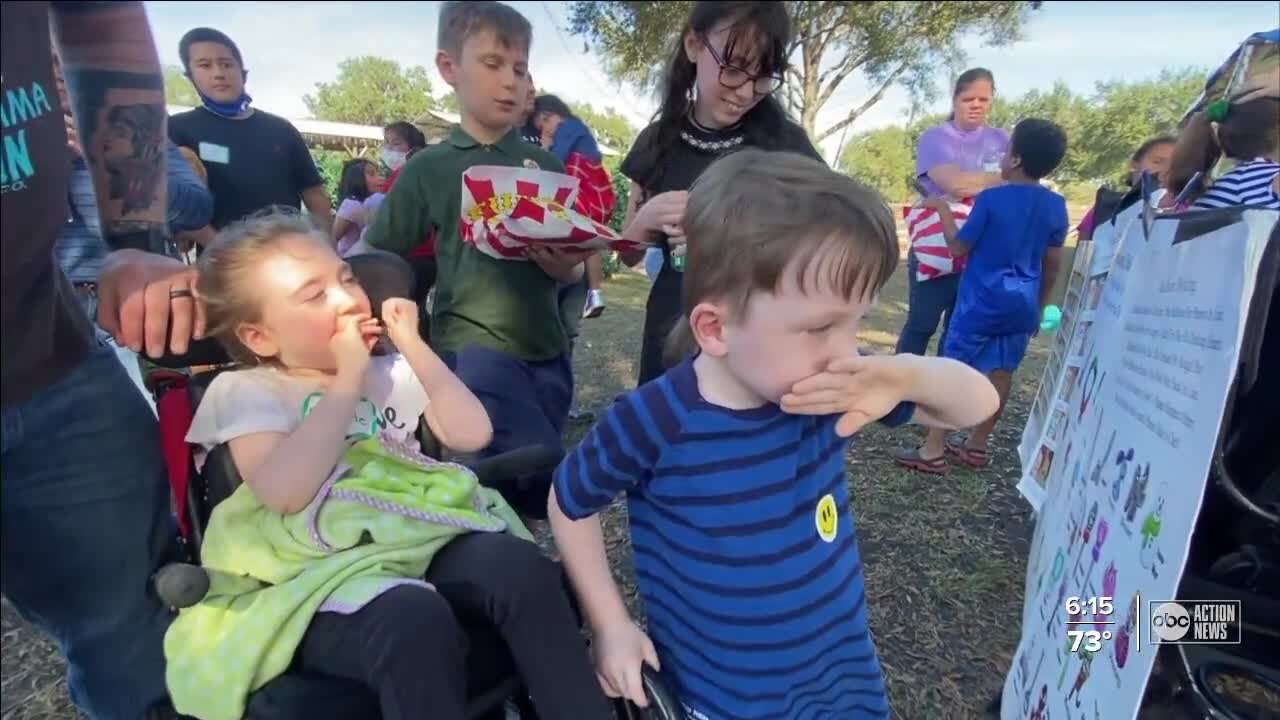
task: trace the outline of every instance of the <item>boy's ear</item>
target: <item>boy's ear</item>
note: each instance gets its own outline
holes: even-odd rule
[[[726,329],[728,317],[727,308],[718,303],[710,302],[703,302],[694,307],[690,314],[689,320],[691,332],[696,343],[702,351],[713,357],[723,357],[728,351]]]
[[[250,323],[242,323],[236,330],[236,335],[240,342],[255,355],[259,357],[267,358],[276,356],[279,352],[278,346],[268,330],[256,324]]]
[[[443,50],[439,50],[436,55],[435,60],[436,66],[445,82],[452,87],[456,87],[456,66],[452,58],[449,53]]]
[[[702,40],[698,37],[696,33],[691,30],[683,37],[683,44],[686,56],[689,62],[696,64],[698,56],[702,49],[703,45]]]

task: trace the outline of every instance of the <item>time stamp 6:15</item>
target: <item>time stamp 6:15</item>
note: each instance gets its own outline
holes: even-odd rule
[[[1108,596],[1086,597],[1070,597],[1066,599],[1065,608],[1068,618],[1068,626],[1067,635],[1070,641],[1069,651],[1074,653],[1082,650],[1091,653],[1100,651],[1103,642],[1111,640],[1113,636],[1111,629],[1099,630],[1091,628],[1100,625],[1108,626],[1114,624],[1110,619],[1114,609],[1112,599]],[[1083,617],[1093,618],[1088,620],[1079,619]]]

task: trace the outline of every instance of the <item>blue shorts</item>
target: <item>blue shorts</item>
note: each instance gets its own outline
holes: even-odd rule
[[[962,362],[985,374],[1000,370],[1012,373],[1017,369],[1024,357],[1034,333],[1024,333],[1008,335],[986,336],[963,332],[952,327],[947,331],[942,356]]]

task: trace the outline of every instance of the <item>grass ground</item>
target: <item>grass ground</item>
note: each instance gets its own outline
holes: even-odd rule
[[[1017,375],[1010,405],[996,436],[992,467],[980,473],[954,467],[945,480],[900,470],[888,457],[894,447],[918,441],[916,430],[871,428],[860,434],[849,456],[849,480],[865,563],[872,620],[897,718],[976,718],[981,707],[999,690],[1018,640],[1025,558],[1031,531],[1027,507],[1014,488],[1020,470],[1014,450],[1046,356],[1044,338],[1036,339],[1024,368]],[[634,385],[647,280],[626,272],[612,279],[607,288],[610,308],[601,319],[585,322],[575,362],[580,406],[595,410]],[[3,611],[0,720],[60,720],[77,716],[67,700],[62,664],[51,642],[23,622],[6,602]],[[898,271],[885,290],[881,304],[866,323],[862,338],[869,350],[892,351],[908,308],[905,271]],[[619,503],[606,515],[605,526],[613,566],[637,612],[624,510]],[[581,425],[570,432],[574,441],[587,428]]]

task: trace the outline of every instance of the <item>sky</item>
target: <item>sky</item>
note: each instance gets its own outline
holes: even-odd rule
[[[1034,88],[1048,89],[1059,79],[1076,91],[1089,93],[1099,81],[1139,80],[1157,75],[1163,67],[1216,67],[1249,33],[1276,28],[1280,21],[1275,1],[1195,3],[1143,2],[1073,2],[1049,0],[1033,15],[1023,41],[1004,47],[984,47],[977,38],[965,38],[966,66],[984,65],[995,73],[998,95],[1016,96]],[[183,33],[196,26],[212,26],[228,34],[239,45],[249,72],[248,89],[257,107],[292,118],[307,117],[302,96],[314,91],[316,83],[335,79],[339,62],[347,57],[377,55],[428,68],[436,93],[447,90],[433,63],[439,2],[247,2],[181,3],[160,1],[145,3],[163,63],[179,65],[177,46]],[[569,101],[612,107],[642,128],[657,106],[652,94],[608,81],[598,58],[584,50],[584,40],[567,32],[567,2],[510,2],[532,23],[534,40],[529,64],[539,90],[557,94]],[[911,105],[906,92],[895,88],[856,122],[851,131],[867,130],[903,120]],[[817,118],[819,131],[835,122],[871,92],[856,74],[843,83]],[[939,66],[937,76],[940,87],[950,81],[951,69]],[[928,111],[944,111],[948,95],[944,91]]]

